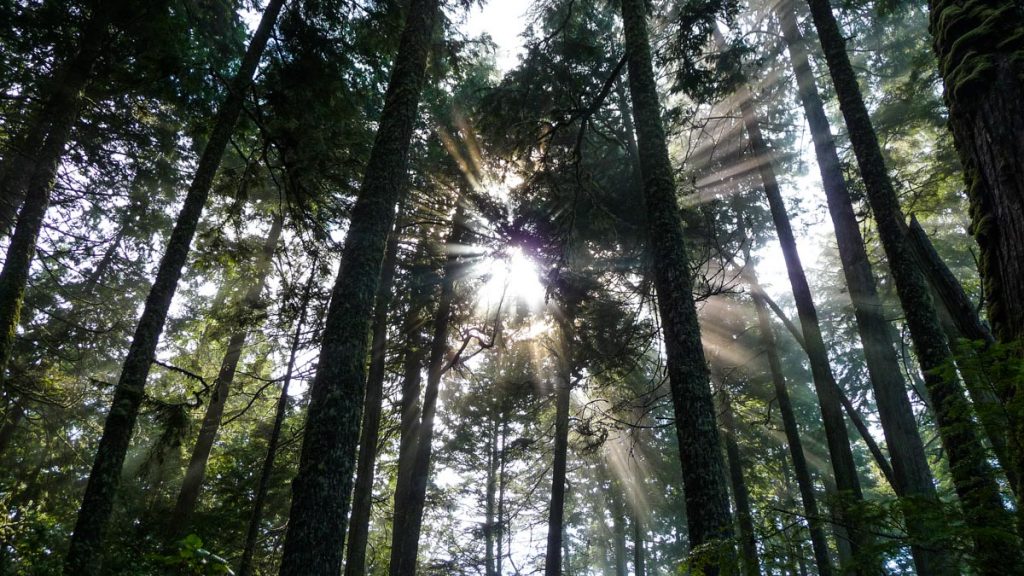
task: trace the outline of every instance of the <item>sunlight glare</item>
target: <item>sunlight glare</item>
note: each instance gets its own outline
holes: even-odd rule
[[[488,306],[502,302],[503,306],[519,301],[525,302],[531,309],[537,309],[543,304],[545,297],[545,288],[542,283],[535,263],[517,247],[512,247],[502,255],[497,255],[482,263],[482,273],[488,276],[482,290],[482,296]]]

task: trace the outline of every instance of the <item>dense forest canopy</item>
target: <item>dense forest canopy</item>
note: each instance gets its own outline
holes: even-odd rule
[[[483,575],[1024,575],[1024,9],[1017,0],[519,0],[0,0],[0,574]]]

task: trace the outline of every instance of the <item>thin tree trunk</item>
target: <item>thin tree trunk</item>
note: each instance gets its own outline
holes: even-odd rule
[[[281,567],[282,576],[336,576],[341,569],[346,523],[365,388],[367,338],[387,240],[395,218],[396,205],[407,180],[409,148],[417,117],[417,108],[426,76],[426,62],[439,9],[437,0],[411,0],[376,135],[344,245],[341,265],[328,310],[318,367],[310,389],[310,401],[298,474],[293,483],[293,496]]]
[[[755,305],[761,338],[768,361],[776,398],[778,404],[808,527],[813,551],[819,574],[823,576],[831,576],[834,572],[813,482],[800,435],[796,417],[788,391],[785,377],[776,346],[776,341],[761,289],[752,270],[748,270],[747,274],[751,289],[751,295]]]
[[[862,501],[863,497],[844,419],[842,405],[821,332],[816,309],[800,258],[791,225],[776,177],[769,148],[762,136],[750,98],[741,99],[742,113],[754,156],[758,159],[758,169],[784,258],[801,325],[823,423],[832,466],[840,493],[835,512],[841,523],[847,525],[851,538],[851,546],[855,555],[870,548],[870,540],[867,530],[856,522],[856,514],[850,509]],[[878,572],[878,568],[867,568],[866,573]]]
[[[722,421],[726,446],[727,460],[740,537],[742,565],[747,576],[757,576],[761,573],[753,522],[753,517],[749,492],[744,477],[742,460],[738,444],[735,437],[736,424],[730,399],[723,389],[723,406]]]
[[[173,539],[183,536],[187,533],[201,491],[210,454],[219,431],[224,410],[243,351],[250,327],[239,324],[231,335],[208,401],[207,408],[178,495],[175,506],[168,524],[167,535]],[[280,213],[275,215],[256,264],[255,280],[242,299],[241,308],[247,311],[257,307],[272,266],[273,254],[279,242],[283,226],[284,215]]]
[[[645,576],[646,570],[644,544],[645,536],[639,512],[633,509],[633,544],[634,548],[633,552],[634,576]]]
[[[731,558],[736,554],[731,548],[732,524],[724,465],[709,380],[692,293],[692,283],[671,164],[666,143],[647,27],[646,1],[641,0],[622,0],[622,12],[630,86],[647,218],[659,311],[662,324],[683,476],[691,551],[701,551],[700,558],[695,558],[709,575],[717,574],[721,556]]]
[[[241,559],[239,565],[239,576],[251,576],[253,572],[253,564],[257,542],[263,517],[263,511],[279,444],[281,433],[289,402],[288,392],[301,342],[303,326],[312,290],[316,277],[315,259],[303,294],[292,339],[288,362],[275,412],[274,424],[270,435],[250,518]]]
[[[352,510],[349,521],[349,535],[345,565],[345,576],[363,576],[366,571],[366,548],[368,542],[377,449],[379,438],[386,371],[386,364],[388,317],[393,299],[393,290],[401,235],[397,227],[392,232],[387,244],[374,313],[371,346],[371,358],[367,381],[366,394],[358,457],[356,478],[353,491]]]
[[[564,532],[564,516],[570,404],[572,377],[572,363],[573,333],[571,328],[572,318],[559,318],[559,330],[560,350],[558,355],[559,373],[554,388],[555,420],[553,451],[552,479],[550,492],[545,563],[545,576],[561,576],[563,560],[562,556]]]
[[[266,45],[284,0],[270,0],[228,92],[217,114],[216,123],[204,150],[147,299],[117,384],[74,530],[65,566],[65,573],[80,575],[95,574],[99,572],[104,531],[113,507],[122,467],[144,394],[145,385],[158,342],[202,212],[216,173],[242,108],[247,89]]]
[[[42,128],[36,126],[26,138],[39,147],[33,162],[14,160],[3,175],[2,190],[5,203],[21,205],[0,276],[0,388],[3,387],[7,365],[10,361],[37,240],[41,231],[60,163],[73,127],[79,116],[84,91],[92,75],[94,67],[110,37],[111,11],[118,3],[112,2],[115,6],[98,5],[85,24],[81,36],[77,53],[60,67],[52,80],[51,92],[39,115],[40,121],[49,123],[49,129],[44,138],[39,138]]]
[[[416,565],[430,469],[437,399],[445,366],[445,356],[449,348],[448,337],[457,278],[461,275],[460,260],[454,247],[462,244],[467,227],[463,204],[460,198],[453,221],[453,228],[446,244],[446,258],[437,309],[434,318],[433,331],[428,363],[428,377],[423,399],[420,421],[413,441],[414,465],[409,480],[408,493],[396,495],[396,510],[390,570],[391,576],[415,576]]]
[[[613,533],[615,568],[615,572],[616,576],[627,576],[626,527],[625,511],[621,499],[616,482],[609,477],[609,482],[608,497],[609,501]]]
[[[485,542],[485,576],[496,576],[497,572],[495,553],[496,543],[496,536],[500,539],[495,523],[496,515],[496,505],[499,459],[498,444],[499,424],[496,418],[491,424],[487,443],[488,457],[485,503],[486,508],[484,532]]]
[[[961,502],[967,525],[973,529],[974,556],[977,566],[983,574],[1003,574],[1020,569],[1019,542],[1013,529],[1013,519],[1003,504],[995,478],[971,416],[970,405],[955,378],[943,372],[953,361],[925,281],[902,231],[905,220],[886,168],[885,162],[853,69],[846,52],[845,41],[828,0],[808,0],[812,16],[832,79],[883,246],[912,338],[916,355],[923,370],[943,445],[948,455],[954,484]]]
[[[420,399],[422,380],[422,371],[426,355],[423,333],[423,328],[427,321],[426,316],[430,301],[431,276],[430,265],[424,263],[427,258],[427,239],[422,239],[418,247],[410,271],[410,300],[403,331],[406,337],[404,347],[403,374],[400,405],[400,417],[399,452],[393,510],[393,526],[403,526],[407,523],[404,515],[409,511],[402,505],[411,490],[411,478],[415,467],[417,431],[420,423],[421,406]]]
[[[914,415],[882,305],[829,124],[793,10],[784,4],[778,11],[784,36],[789,48],[791,62],[797,79],[798,91],[811,132],[826,199],[835,230],[842,265],[852,303],[883,430],[892,459],[893,469],[889,479],[898,495],[916,500],[905,508],[908,532],[913,541],[912,552],[918,573],[923,575],[956,573],[955,563],[942,546],[935,546],[934,535],[922,513],[933,513],[938,499]]]

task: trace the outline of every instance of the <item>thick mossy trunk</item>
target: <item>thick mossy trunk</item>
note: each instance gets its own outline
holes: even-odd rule
[[[388,236],[393,226],[397,202],[407,180],[408,157],[421,92],[426,79],[426,63],[439,10],[437,0],[412,0],[388,87],[383,110],[357,202],[353,208],[339,272],[327,314],[317,370],[310,389],[310,400],[298,473],[293,483],[293,495],[281,567],[282,576],[336,576],[341,570],[349,497],[351,492],[364,396],[369,328]]]
[[[757,549],[756,535],[754,531],[752,507],[750,501],[750,496],[744,476],[744,466],[739,447],[735,437],[736,425],[731,402],[727,395],[722,391],[723,400],[722,421],[726,444],[726,451],[730,480],[738,523],[741,548],[741,559],[744,572],[747,576],[757,576],[761,573]]]
[[[914,543],[912,550],[917,570],[922,575],[955,573],[955,565],[943,547],[934,542],[935,531],[928,526],[924,516],[936,510],[937,495],[896,353],[870,264],[831,130],[810,64],[805,43],[800,33],[792,2],[783,2],[778,9],[783,34],[789,48],[790,58],[797,80],[798,92],[810,130],[828,207],[834,227],[843,270],[849,291],[884,434],[892,457],[894,488],[899,495],[908,499],[906,510],[908,532]]]
[[[984,278],[989,318],[999,341],[1020,343],[1024,336],[1024,257],[1024,138],[1024,111],[1020,108],[1024,97],[1024,9],[1015,0],[931,0],[929,26],[945,87],[944,95],[949,111],[949,123],[963,165],[971,208],[972,231],[981,248],[981,272]]]
[[[371,343],[371,357],[368,375],[355,483],[353,491],[352,509],[349,522],[349,533],[345,563],[345,576],[364,576],[366,569],[366,549],[368,541],[376,460],[381,420],[386,364],[388,317],[392,304],[394,283],[401,234],[396,226],[388,239],[374,313]]]
[[[834,572],[824,528],[824,520],[820,514],[814,485],[804,450],[794,409],[788,391],[787,385],[763,293],[752,270],[748,270],[746,274],[757,315],[762,344],[769,363],[769,368],[788,446],[808,527],[818,572],[822,576],[831,576]]]
[[[216,173],[242,108],[248,87],[285,0],[270,0],[226,97],[218,112],[215,125],[202,155],[149,293],[116,387],[72,537],[65,565],[65,574],[87,575],[99,573],[104,531],[113,507],[122,468],[136,419],[145,394],[144,389],[156,348],[202,212]]]
[[[1021,567],[1019,543],[1013,528],[1013,520],[1002,501],[996,481],[971,415],[971,407],[951,370],[953,360],[924,277],[903,234],[905,220],[887,171],[886,165],[853,69],[846,52],[845,41],[828,0],[809,0],[811,13],[833,82],[877,227],[912,338],[917,359],[923,370],[942,442],[948,456],[954,484],[962,506],[967,526],[971,529],[976,567],[983,574],[1001,574],[1018,571]]]
[[[442,378],[446,368],[445,359],[449,346],[448,335],[455,295],[456,280],[462,273],[456,247],[461,245],[464,239],[467,225],[463,206],[460,199],[453,221],[453,228],[446,243],[446,257],[438,302],[432,329],[432,337],[428,361],[427,383],[424,391],[420,419],[412,442],[413,466],[408,478],[407,492],[396,493],[395,504],[396,510],[393,534],[390,569],[391,576],[415,576],[416,565],[432,457],[432,443],[438,397]]]
[[[544,576],[558,576],[562,575],[566,480],[568,448],[569,418],[572,382],[573,332],[571,318],[559,318],[559,351],[557,380],[554,385],[555,422],[553,444],[552,479],[550,488]]]
[[[622,12],[630,86],[649,232],[648,248],[651,253],[659,313],[661,318],[683,475],[692,562],[702,565],[706,574],[716,574],[722,559],[733,563],[735,555],[732,545],[732,523],[724,464],[709,379],[692,292],[692,283],[677,200],[673,174],[664,131],[647,27],[646,1],[640,0],[622,0]]]
[[[168,538],[173,539],[186,535],[201,491],[210,454],[219,431],[224,410],[243,351],[250,326],[239,325],[231,335],[208,401],[207,407],[167,529]],[[279,242],[283,226],[283,214],[276,214],[256,263],[255,280],[242,298],[241,309],[247,311],[257,307],[271,269],[273,254]]]
[[[275,417],[257,487],[238,571],[239,576],[252,576],[257,543],[263,518],[263,511],[268,493],[284,421],[286,416],[289,402],[288,392],[301,342],[306,314],[312,291],[316,278],[316,270],[314,265],[304,290],[292,339],[288,361],[275,411]]]

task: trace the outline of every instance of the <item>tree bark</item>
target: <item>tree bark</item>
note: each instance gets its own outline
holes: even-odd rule
[[[207,407],[168,526],[167,534],[169,538],[175,539],[186,535],[201,491],[210,454],[219,431],[224,410],[243,351],[250,326],[239,325],[231,335],[208,401]],[[272,266],[272,258],[280,239],[283,225],[283,214],[277,213],[274,217],[254,270],[255,281],[248,289],[241,302],[242,310],[253,310],[258,304]]]
[[[887,171],[886,165],[853,69],[846,52],[845,41],[828,0],[809,0],[811,13],[833,82],[877,227],[912,338],[916,355],[923,370],[943,445],[948,455],[954,484],[962,505],[967,525],[973,529],[974,556],[977,567],[983,574],[1007,573],[1020,569],[1019,542],[1013,529],[1013,519],[1003,504],[995,478],[971,416],[971,408],[957,380],[948,373],[953,361],[924,277],[903,234],[905,220]]]
[[[652,254],[655,283],[667,357],[667,364],[683,473],[691,554],[709,576],[717,573],[722,557],[734,558],[735,552],[731,549],[732,525],[721,447],[709,379],[692,292],[692,283],[676,195],[673,173],[664,132],[647,28],[646,3],[642,0],[623,0],[622,10],[630,88],[649,232],[649,249]]]
[[[742,566],[747,576],[758,576],[760,572],[760,567],[749,492],[744,478],[742,457],[735,436],[735,432],[737,428],[730,399],[723,389],[723,412],[722,421],[726,446],[727,461],[740,536]]]
[[[444,370],[446,354],[449,348],[448,336],[457,279],[461,274],[460,259],[455,248],[463,242],[467,225],[462,200],[459,201],[453,221],[453,227],[446,245],[446,258],[437,309],[434,318],[432,339],[428,362],[428,378],[424,393],[420,419],[413,441],[413,466],[409,479],[407,493],[396,493],[396,508],[390,569],[391,576],[415,576],[419,542],[429,477],[437,399]]]
[[[89,17],[81,34],[77,53],[61,65],[52,79],[51,91],[39,115],[39,122],[48,123],[48,132],[39,126],[33,127],[25,138],[25,145],[35,145],[39,150],[13,151],[14,156],[3,174],[2,188],[4,204],[22,206],[17,212],[16,224],[0,273],[0,390],[4,385],[6,369],[11,357],[37,240],[42,227],[61,160],[82,105],[83,95],[95,67],[110,37],[111,13],[119,4],[116,0],[107,4],[100,3]],[[22,154],[34,154],[34,161],[26,160]]]
[[[349,521],[349,535],[345,565],[345,576],[363,576],[366,571],[366,549],[368,541],[376,457],[379,438],[386,373],[386,364],[388,317],[392,306],[394,282],[401,234],[396,225],[388,241],[375,306],[371,342],[371,357],[367,381],[365,402],[352,504],[352,510]]]
[[[767,357],[775,393],[775,398],[778,403],[789,450],[806,519],[818,572],[822,576],[831,576],[834,571],[824,530],[823,519],[818,507],[816,493],[800,435],[796,417],[788,391],[785,377],[777,349],[775,337],[767,310],[763,293],[752,270],[747,270],[746,274],[751,288],[751,296],[756,309],[761,340]]]
[[[782,251],[799,316],[823,423],[831,461],[837,485],[840,492],[835,511],[840,523],[847,526],[851,539],[850,544],[854,555],[871,548],[868,531],[857,523],[851,508],[862,501],[863,497],[844,419],[838,385],[835,380],[821,332],[816,309],[798,251],[796,241],[776,177],[769,147],[761,134],[750,97],[741,99],[741,111],[763,186]],[[877,572],[877,568],[866,568],[865,573]],[[844,567],[853,570],[861,571],[853,567]]]
[[[288,362],[275,412],[274,424],[270,435],[250,518],[238,572],[239,576],[252,576],[256,545],[263,517],[263,511],[279,444],[281,433],[289,402],[288,392],[301,342],[304,322],[312,290],[316,277],[316,269],[315,264],[311,269],[309,278],[304,290],[292,339]]]
[[[562,556],[564,532],[564,517],[570,406],[572,378],[572,366],[573,334],[571,318],[560,318],[558,323],[560,344],[558,357],[559,373],[554,388],[555,422],[553,445],[552,481],[550,490],[545,563],[545,576],[560,576],[562,572]]]
[[[1024,336],[1024,303],[1020,297],[1024,292],[1024,140],[1024,116],[1019,105],[1024,99],[1024,39],[1019,33],[1024,27],[1024,12],[1018,2],[1002,0],[968,3],[945,0],[931,0],[929,26],[945,87],[944,95],[949,111],[949,123],[964,170],[971,210],[972,231],[981,249],[981,272],[984,277],[989,320],[999,341],[1019,343]]]
[[[51,126],[49,111],[45,114],[41,111],[30,116],[28,125],[23,134],[16,136],[7,151],[0,166],[0,238],[7,236],[16,224],[18,213],[25,198],[28,186],[35,172],[37,165],[37,153],[42,147]]]
[[[500,546],[496,539],[500,540],[500,535],[496,525],[497,490],[499,467],[499,452],[498,448],[499,432],[499,424],[496,419],[492,421],[487,443],[488,458],[485,500],[485,525],[483,530],[485,539],[485,576],[494,576],[498,574],[495,555],[496,545]]]
[[[914,500],[905,509],[908,532],[915,544],[911,550],[920,575],[956,573],[955,563],[942,546],[935,546],[933,534],[921,514],[936,509],[931,505],[938,501],[934,483],[890,334],[890,327],[877,291],[875,280],[829,124],[794,12],[790,5],[780,5],[778,12],[797,82],[799,95],[812,135],[818,165],[848,287],[885,438],[891,455],[893,488],[901,496]]]
[[[204,206],[217,171],[243,106],[247,90],[285,0],[270,0],[217,115],[216,123],[201,157],[147,299],[117,384],[74,530],[65,564],[65,573],[87,575],[99,573],[104,530],[113,507],[122,467],[144,394],[145,385],[158,342]]]
[[[995,343],[995,339],[988,327],[981,320],[977,311],[955,276],[939,255],[915,216],[911,215],[906,234],[919,264],[931,288],[940,322],[953,350],[958,370],[973,404],[979,420],[997,459],[1007,476],[1012,490],[1020,499],[1021,491],[1007,440],[1007,430],[1011,429],[1006,407],[1003,405],[997,392],[1001,387],[992,377],[991,370],[986,370],[986,360],[971,344],[961,345],[962,339],[984,344],[984,350],[988,350],[990,345]]]
[[[340,572],[362,407],[364,399],[368,333],[387,239],[394,223],[396,206],[406,182],[410,142],[416,122],[418,105],[426,74],[426,62],[439,9],[437,0],[411,0],[407,13],[406,22],[390,79],[381,118],[343,249],[342,262],[328,311],[318,367],[310,391],[310,401],[298,474],[293,483],[293,496],[281,567],[282,576],[335,576]]]

